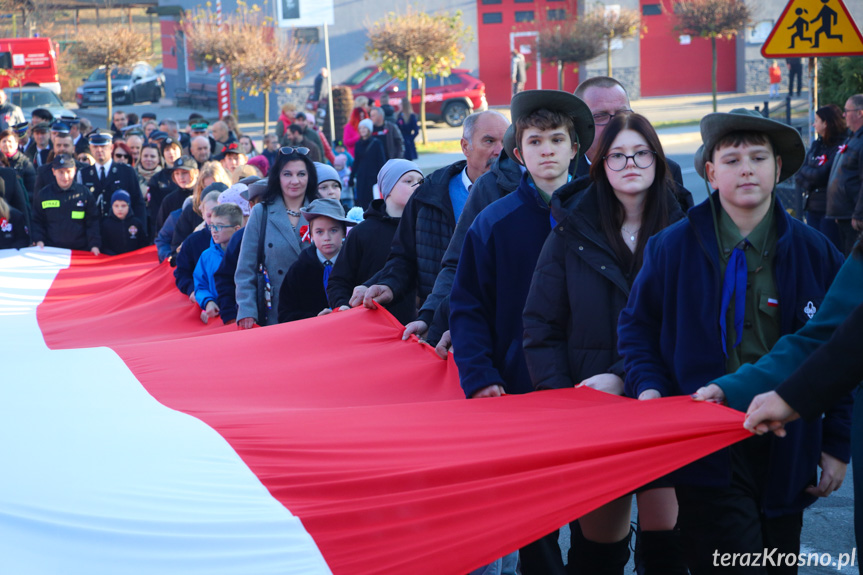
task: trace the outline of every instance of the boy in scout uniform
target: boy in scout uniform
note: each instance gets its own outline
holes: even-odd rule
[[[50,246],[78,250],[89,250],[95,255],[99,255],[101,246],[100,227],[100,216],[97,204],[88,189],[75,181],[77,171],[74,158],[68,154],[55,155],[51,165],[55,181],[38,192],[34,205],[31,235],[34,244],[39,247]]]

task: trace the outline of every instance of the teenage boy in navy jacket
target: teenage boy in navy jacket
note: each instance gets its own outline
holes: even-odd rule
[[[512,100],[511,111],[517,144],[514,154],[527,168],[516,191],[491,204],[477,216],[466,235],[450,298],[450,326],[455,360],[458,367],[461,385],[468,398],[498,397],[507,393],[526,393],[533,390],[522,348],[523,327],[522,316],[535,266],[543,245],[553,225],[549,205],[552,194],[569,181],[569,164],[584,150],[589,149],[594,137],[594,125],[591,112],[584,102],[569,93],[552,90],[532,90],[518,93]],[[556,531],[521,550],[522,573],[550,575],[564,572]]]
[[[792,176],[804,161],[804,146],[797,131],[749,110],[706,115],[700,124],[704,146],[696,155],[696,168],[717,192],[689,212],[689,219],[676,223],[649,241],[641,269],[619,321],[619,348],[624,360],[626,393],[641,400],[673,395],[693,394],[703,385],[765,355],[782,335],[796,331],[815,313],[842,262],[842,256],[825,237],[787,215],[774,193],[775,184]],[[806,489],[816,484],[819,459],[826,473],[843,477],[850,450],[850,396],[822,421],[792,423],[784,440],[756,436],[687,466],[674,475],[679,506],[679,525],[691,573],[797,573],[797,555],[792,566],[774,566],[777,555],[798,554],[803,510],[816,499]],[[748,566],[730,565],[734,553],[749,554]],[[752,567],[757,553],[761,567]],[[775,550],[768,561],[765,550]]]

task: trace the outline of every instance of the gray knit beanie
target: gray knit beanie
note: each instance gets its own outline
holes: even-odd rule
[[[411,171],[415,171],[422,174],[421,169],[413,162],[403,159],[391,159],[382,167],[378,174],[377,181],[378,187],[384,200],[387,198],[396,184],[403,175]]]

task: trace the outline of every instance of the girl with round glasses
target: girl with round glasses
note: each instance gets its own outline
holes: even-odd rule
[[[638,114],[618,113],[610,120],[600,138],[595,162],[591,165],[592,184],[582,191],[571,182],[552,195],[551,206],[555,225],[544,246],[537,264],[523,315],[524,327],[524,352],[535,388],[548,389],[582,386],[617,395],[624,395],[624,367],[617,349],[617,321],[642,262],[642,257],[648,238],[684,216],[674,196],[672,180],[658,136],[646,118]],[[569,562],[585,573],[622,575],[629,555],[628,545],[632,495],[626,495],[578,519],[584,537],[574,537]],[[646,574],[686,574],[675,530],[677,506],[673,489],[660,481],[637,491],[641,530],[639,537]]]
[[[317,198],[317,173],[307,148],[282,147],[277,153],[276,160],[269,173],[266,190],[262,202],[253,208],[244,233],[235,276],[238,311],[237,324],[240,329],[248,329],[257,324],[263,326],[278,323],[278,298],[284,277],[303,249],[309,246],[308,223],[300,210]]]

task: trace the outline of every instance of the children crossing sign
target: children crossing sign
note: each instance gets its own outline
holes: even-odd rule
[[[863,55],[863,37],[847,9],[841,0],[791,0],[788,4],[762,47],[761,52],[765,58],[790,57],[810,57]]]

